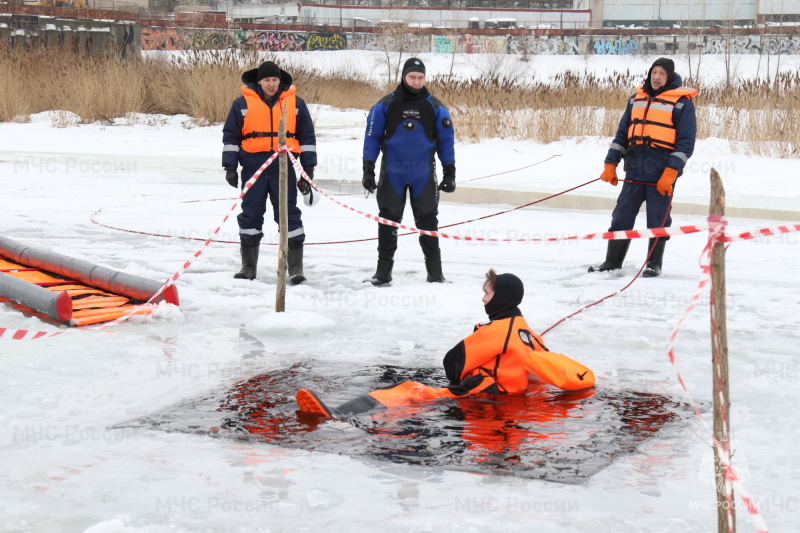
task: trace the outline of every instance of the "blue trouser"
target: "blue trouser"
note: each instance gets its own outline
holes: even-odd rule
[[[671,227],[671,216],[670,216],[672,196],[661,195],[657,190],[655,184],[633,183],[625,181],[612,214],[612,220],[609,231],[615,231],[630,230],[634,228],[635,219],[639,212],[641,205],[646,202],[647,228]],[[665,241],[670,237],[663,237]]]
[[[262,174],[256,182],[245,195],[242,201],[242,212],[237,218],[240,231],[240,235],[258,235],[262,234],[267,198],[272,202],[274,221],[279,224],[279,187],[278,166],[279,162],[277,158]],[[297,206],[297,197],[296,178],[293,166],[290,164],[288,168],[287,204],[288,210],[288,236],[290,241],[304,242],[305,236],[301,218],[301,211]],[[259,167],[243,167],[241,175],[242,186],[251,178]]]

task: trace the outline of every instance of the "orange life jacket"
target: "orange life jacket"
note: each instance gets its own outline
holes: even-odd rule
[[[526,389],[528,384],[528,372],[524,367],[524,361],[531,350],[542,349],[541,339],[533,333],[523,317],[518,316],[494,321],[486,325],[480,325],[473,334],[463,340],[466,357],[461,379],[478,375],[484,375],[492,378],[500,391],[510,393],[520,392]]]
[[[294,153],[301,153],[299,141],[295,138],[296,130],[296,90],[293,84],[288,90],[281,92],[277,103],[271,108],[263,101],[256,91],[246,86],[242,86],[241,89],[247,105],[247,112],[244,117],[241,146],[247,152],[256,152],[277,151],[279,146],[278,139],[278,129],[284,108],[286,115],[287,148]]]
[[[481,326],[471,335],[464,340],[466,357],[461,379],[478,375],[491,377],[500,391],[510,393],[522,392],[528,388],[529,373],[550,384],[565,390],[576,390],[593,386],[596,380],[592,370],[564,355],[549,351],[544,345],[541,337],[532,330],[523,317],[517,317],[493,321],[487,325]]]
[[[643,86],[639,86],[633,102],[631,113],[631,119],[627,134],[629,145],[643,145],[674,150],[676,139],[676,130],[672,118],[672,113],[679,99],[684,96],[690,99],[698,94],[698,90],[687,87],[680,87],[668,90],[652,98],[648,93],[644,91]]]

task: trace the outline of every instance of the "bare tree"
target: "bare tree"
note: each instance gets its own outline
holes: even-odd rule
[[[452,12],[454,13],[454,24],[452,38],[453,39],[452,44],[451,60],[450,69],[448,74],[448,78],[452,79],[454,69],[456,54],[458,46],[458,37],[460,33],[459,22],[462,12],[460,1],[457,8],[453,8]],[[469,33],[469,27],[465,32]]]
[[[475,65],[485,79],[495,83],[506,81],[510,78],[514,78],[515,66],[511,62],[512,55],[491,52],[489,53],[480,53],[475,64]]]
[[[735,60],[734,53],[736,49],[736,35],[733,29],[739,12],[740,6],[731,0],[728,0],[722,12],[722,21],[721,36],[723,43],[723,58],[725,69],[726,81],[725,79],[726,88],[730,88],[738,70],[738,61]]]
[[[700,42],[701,35],[699,28],[706,26],[706,2],[704,1],[699,3],[689,6],[685,23],[685,28],[683,32],[686,37],[686,52],[688,67],[689,78],[695,79],[699,79],[703,51]],[[697,57],[696,65],[693,72],[692,64],[693,54],[696,51]]]
[[[778,46],[775,73],[775,77],[774,81],[777,88],[782,51],[782,46],[784,14],[784,0],[781,0],[780,8],[779,21],[779,26],[780,28],[777,40],[778,42]],[[767,70],[768,74],[767,81],[769,84],[769,62]],[[768,62],[769,60],[769,54],[768,56]]]
[[[399,82],[401,70],[405,55],[410,51],[417,37],[410,29],[409,25],[413,20],[414,12],[410,10],[387,10],[382,12],[389,18],[379,21],[380,32],[377,37],[378,48],[383,52],[383,59],[378,63],[386,67],[387,81],[390,84]]]

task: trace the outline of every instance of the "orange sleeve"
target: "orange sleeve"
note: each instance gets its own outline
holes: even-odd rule
[[[580,363],[562,354],[549,351],[530,351],[524,362],[524,366],[527,371],[546,383],[565,390],[577,390],[592,387],[595,383],[595,376],[592,370]]]

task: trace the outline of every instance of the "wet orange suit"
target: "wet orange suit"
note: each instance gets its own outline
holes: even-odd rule
[[[380,408],[389,408],[427,402],[441,398],[457,398],[479,393],[512,394],[527,390],[530,374],[543,381],[564,390],[576,390],[592,387],[596,382],[592,370],[564,355],[549,351],[543,343],[541,337],[531,330],[518,308],[524,291],[521,280],[512,274],[500,274],[495,283],[495,294],[485,308],[492,322],[477,325],[471,335],[461,341],[445,355],[443,363],[449,383],[448,387],[436,388],[411,381],[376,390],[332,409],[328,407],[311,392],[304,388],[296,395],[300,410],[329,416],[350,415]]]
[[[531,374],[549,384],[565,390],[576,390],[591,387],[596,383],[594,373],[588,368],[564,355],[549,351],[545,346],[540,336],[534,333],[523,317],[520,315],[477,325],[473,333],[463,340],[446,354],[443,363],[450,385],[442,388],[435,388],[411,381],[371,392],[370,396],[386,407],[392,407],[433,400],[439,398],[456,398],[478,393],[511,394],[526,391]]]

